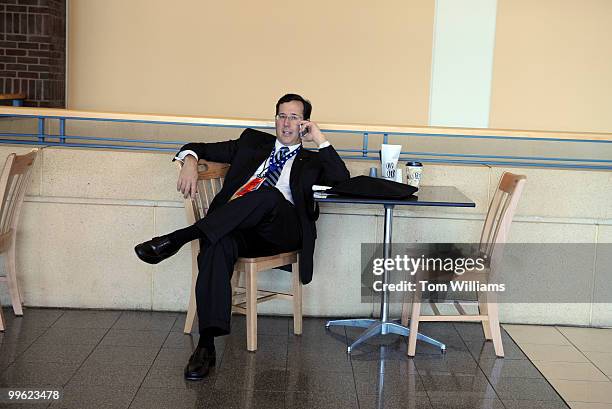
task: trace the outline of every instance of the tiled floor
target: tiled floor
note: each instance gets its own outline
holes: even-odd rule
[[[612,329],[606,329],[542,326],[521,325],[504,325],[506,330],[534,363],[539,370],[569,404],[574,409],[612,409]]]
[[[0,334],[0,388],[59,388],[63,390],[63,400],[51,404],[23,405],[0,403],[0,407],[106,408],[404,408],[568,408],[564,402],[508,335],[504,333],[506,359],[495,359],[490,342],[485,344],[479,324],[422,324],[423,332],[446,343],[448,350],[444,356],[431,346],[419,343],[416,357],[409,360],[405,354],[406,342],[394,336],[376,340],[347,355],[344,349],[361,331],[336,327],[326,332],[323,319],[305,319],[303,336],[292,336],[292,321],[287,318],[259,317],[258,353],[248,353],[245,348],[245,326],[242,317],[234,318],[232,334],[219,340],[217,347],[218,364],[211,376],[202,382],[186,382],[181,372],[198,337],[181,333],[184,315],[171,313],[37,309],[29,308],[23,318],[13,318],[7,308],[7,330]],[[584,396],[604,396],[610,391],[591,389],[575,380],[557,380],[553,382],[570,382],[574,400],[582,400]],[[571,367],[572,372],[596,379],[598,375],[582,367]],[[605,351],[592,350],[591,359],[606,362]],[[542,369],[554,374],[565,369],[551,364]],[[561,340],[571,337],[565,334],[556,340],[562,347]],[[592,337],[579,338],[588,346]]]

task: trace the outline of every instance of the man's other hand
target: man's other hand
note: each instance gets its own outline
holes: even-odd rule
[[[181,192],[186,200],[187,197],[195,198],[196,193],[197,182],[198,176],[197,161],[195,157],[191,155],[185,156],[184,162],[178,177],[177,186],[177,191]]]

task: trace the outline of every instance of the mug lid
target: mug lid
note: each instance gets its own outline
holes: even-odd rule
[[[422,168],[422,164],[419,162],[414,161],[410,161],[406,163],[406,166],[421,166]]]

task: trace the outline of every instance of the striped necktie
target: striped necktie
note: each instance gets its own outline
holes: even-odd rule
[[[262,185],[265,186],[275,186],[279,178],[282,171],[283,164],[284,166],[283,160],[289,151],[289,147],[284,146],[275,154],[274,161],[277,166],[274,167],[268,171],[266,175],[266,179]]]

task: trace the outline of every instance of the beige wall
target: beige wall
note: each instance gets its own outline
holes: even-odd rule
[[[305,3],[292,3],[264,0],[259,2],[182,0],[171,4],[165,0],[97,1],[71,0],[69,4],[68,108],[110,111],[182,114],[251,118],[271,118],[276,100],[284,93],[291,91],[302,93],[314,102],[313,117],[320,121],[395,124],[427,124],[434,7],[434,0],[394,0],[379,4],[364,0],[312,1]]]
[[[490,121],[490,128],[502,128],[612,132],[612,49],[610,41],[612,37],[612,2],[608,0],[498,0],[498,10]]]

